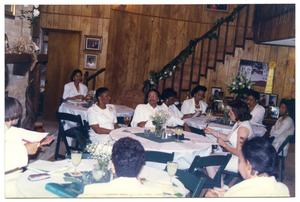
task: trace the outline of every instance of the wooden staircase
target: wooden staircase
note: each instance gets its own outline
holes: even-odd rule
[[[234,56],[235,50],[237,48],[245,48],[245,40],[253,40],[252,24],[255,5],[240,5],[228,16],[219,20],[210,30],[200,37],[192,40],[188,46],[164,67],[161,71],[153,74],[161,74],[172,65],[175,69],[172,74],[160,80],[157,79],[157,83],[154,83],[161,93],[166,88],[172,88],[178,92],[179,99],[181,100],[185,99],[193,87],[199,84],[201,77],[206,77],[208,71],[216,71],[217,62],[224,64],[226,54]],[[144,89],[149,89],[149,85],[147,86],[150,82],[145,81]],[[184,52],[189,48],[189,54],[185,57]],[[178,62],[178,58],[185,58]],[[154,87],[151,83],[150,87]]]

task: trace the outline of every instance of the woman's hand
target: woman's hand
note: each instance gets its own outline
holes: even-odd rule
[[[218,136],[217,130],[216,132],[214,129],[208,127],[204,129],[205,133],[211,134],[216,137]]]
[[[220,146],[225,147],[226,145],[225,141],[221,138],[219,138],[218,137],[217,142]]]
[[[40,141],[38,146],[40,147],[41,146],[48,145],[55,139],[54,135],[49,135],[51,136],[48,136],[44,139],[43,139]]]

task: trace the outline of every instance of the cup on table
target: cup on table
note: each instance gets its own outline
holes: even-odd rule
[[[170,177],[170,180],[172,184],[172,177],[174,177],[178,168],[178,164],[175,162],[168,161],[167,164],[167,172]]]
[[[144,132],[145,136],[150,136],[151,132],[150,128],[144,128]]]

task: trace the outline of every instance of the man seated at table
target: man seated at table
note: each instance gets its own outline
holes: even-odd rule
[[[202,114],[200,113],[205,113],[208,105],[207,104],[204,100],[205,96],[205,93],[207,89],[205,86],[198,85],[192,90],[191,94],[192,98],[184,101],[181,107],[181,112],[188,117],[192,117],[193,116],[197,113]]]
[[[115,107],[113,105],[109,104],[110,102],[109,90],[106,87],[102,87],[97,89],[95,95],[97,99],[97,102],[91,106],[88,110],[87,115],[88,113],[88,121],[92,131],[90,134],[90,138],[92,142],[99,140],[99,135],[102,134],[109,134],[112,129],[119,128],[119,127],[117,123],[117,119]],[[100,140],[103,139],[100,136]]]
[[[137,178],[142,168],[145,163],[145,151],[143,147],[140,142],[134,139],[127,137],[118,140],[113,146],[111,159],[112,161],[113,173],[117,177],[110,182],[94,184],[85,186],[83,194],[78,197],[162,197],[164,192],[173,195],[174,193],[173,189],[169,186],[164,185],[156,183],[151,183],[147,185],[147,181]]]
[[[153,116],[157,111],[164,110],[159,104],[158,106],[159,98],[159,93],[156,89],[152,89],[148,91],[147,96],[147,104],[140,104],[135,108],[134,115],[132,119],[131,126],[134,127],[154,127],[151,120],[151,116]]]
[[[262,106],[258,104],[259,98],[259,93],[253,90],[249,90],[249,91],[247,94],[247,104],[250,110],[251,116],[252,114],[252,118],[250,121],[251,124],[262,124],[264,118],[265,112],[265,108]]]

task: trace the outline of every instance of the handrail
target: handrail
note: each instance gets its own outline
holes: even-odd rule
[[[89,81],[92,80],[93,80],[93,89],[95,89],[95,79],[98,75],[102,73],[106,70],[105,68],[101,68],[101,69],[97,71],[93,74],[89,76],[89,72],[87,70],[84,74],[84,81],[85,85],[89,86],[88,85]]]
[[[238,5],[232,12],[230,15],[224,18],[223,17],[217,20],[216,24],[207,32],[201,36],[190,41],[188,46],[185,48],[174,58],[159,71],[158,72],[150,71],[148,80],[144,81],[144,91],[148,91],[151,88],[158,86],[159,79],[160,80],[165,79],[169,77],[173,74],[177,67],[177,65],[185,61],[190,54],[194,51],[196,45],[201,41],[208,38],[210,39],[218,37],[216,32],[219,27],[225,23],[232,22],[237,14],[245,7],[248,5]]]

